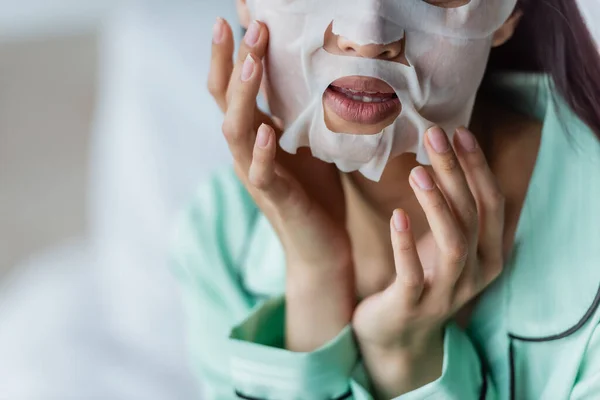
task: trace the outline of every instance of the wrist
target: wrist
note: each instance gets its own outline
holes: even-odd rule
[[[303,271],[324,272],[333,273],[353,268],[353,258],[350,250],[340,245],[340,250],[332,250],[326,254],[321,251],[306,251],[306,249],[300,249],[290,245],[284,246],[287,268],[295,268]],[[318,247],[316,245],[312,247]]]
[[[288,260],[286,270],[286,287],[289,289],[296,289],[304,292],[306,288],[313,289],[323,287],[328,287],[331,289],[331,284],[336,284],[336,287],[353,285],[354,277],[353,265],[351,261],[345,261],[341,260],[335,263],[319,263],[321,264],[310,263],[300,260]]]
[[[364,362],[372,381],[377,398],[383,398],[387,399],[397,397],[420,388],[440,378],[442,374],[444,357],[444,342],[442,332],[430,335],[428,339],[416,340],[411,343],[406,343],[383,346],[360,344]]]
[[[301,352],[311,352],[322,346],[335,337],[350,323],[356,302],[352,274],[348,272],[348,268],[317,268],[296,264],[288,265],[286,280],[286,348],[292,351]]]

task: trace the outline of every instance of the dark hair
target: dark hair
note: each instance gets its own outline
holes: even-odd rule
[[[589,31],[575,0],[518,0],[517,10],[524,12],[522,19],[513,38],[504,45],[492,51],[488,71],[501,70],[514,70],[546,73],[550,76],[557,92],[579,118],[589,126],[600,140],[600,51]]]

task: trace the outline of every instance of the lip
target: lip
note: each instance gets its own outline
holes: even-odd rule
[[[401,104],[394,90],[387,83],[375,78],[355,76],[338,79],[333,82],[326,91],[324,95],[324,103],[336,114],[341,118],[349,122],[366,125],[375,125],[383,122],[395,115],[399,114],[401,110]],[[358,100],[357,97],[361,97],[365,100]]]
[[[390,85],[379,79],[361,76],[350,76],[341,78],[333,82],[331,85],[332,86],[348,89],[360,92],[376,92],[384,94],[395,94],[395,92]]]

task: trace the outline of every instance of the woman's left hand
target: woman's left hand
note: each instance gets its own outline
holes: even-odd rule
[[[445,326],[460,310],[478,295],[500,274],[503,264],[504,198],[483,154],[471,132],[461,128],[455,136],[455,152],[443,131],[434,127],[427,132],[426,146],[435,174],[435,181],[423,166],[415,168],[410,175],[410,184],[426,215],[431,231],[417,242],[413,236],[407,214],[402,210],[395,211],[390,224],[397,278],[387,289],[366,299],[357,307],[353,319],[353,324],[367,370],[379,395],[384,398],[392,398],[421,387],[441,377],[443,357],[443,338]]]

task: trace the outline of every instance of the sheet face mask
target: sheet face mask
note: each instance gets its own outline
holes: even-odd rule
[[[359,171],[369,179],[378,182],[389,159],[404,153],[415,153],[420,163],[429,164],[422,137],[429,127],[437,124],[449,133],[470,121],[477,91],[482,81],[491,48],[493,34],[511,15],[517,0],[474,0],[455,8],[444,8],[427,3],[423,0],[247,0],[252,17],[266,23],[270,32],[269,51],[267,59],[267,92],[272,113],[284,121],[285,129],[279,144],[286,152],[295,153],[301,147],[310,147],[313,156],[337,166],[343,172]],[[402,105],[399,117],[380,133],[369,135],[334,132],[326,125],[323,101],[324,92],[337,79],[351,76],[366,76],[382,80],[394,89]],[[335,34],[358,45],[394,43],[403,40],[406,63],[333,54],[324,49],[325,35],[329,28]]]

